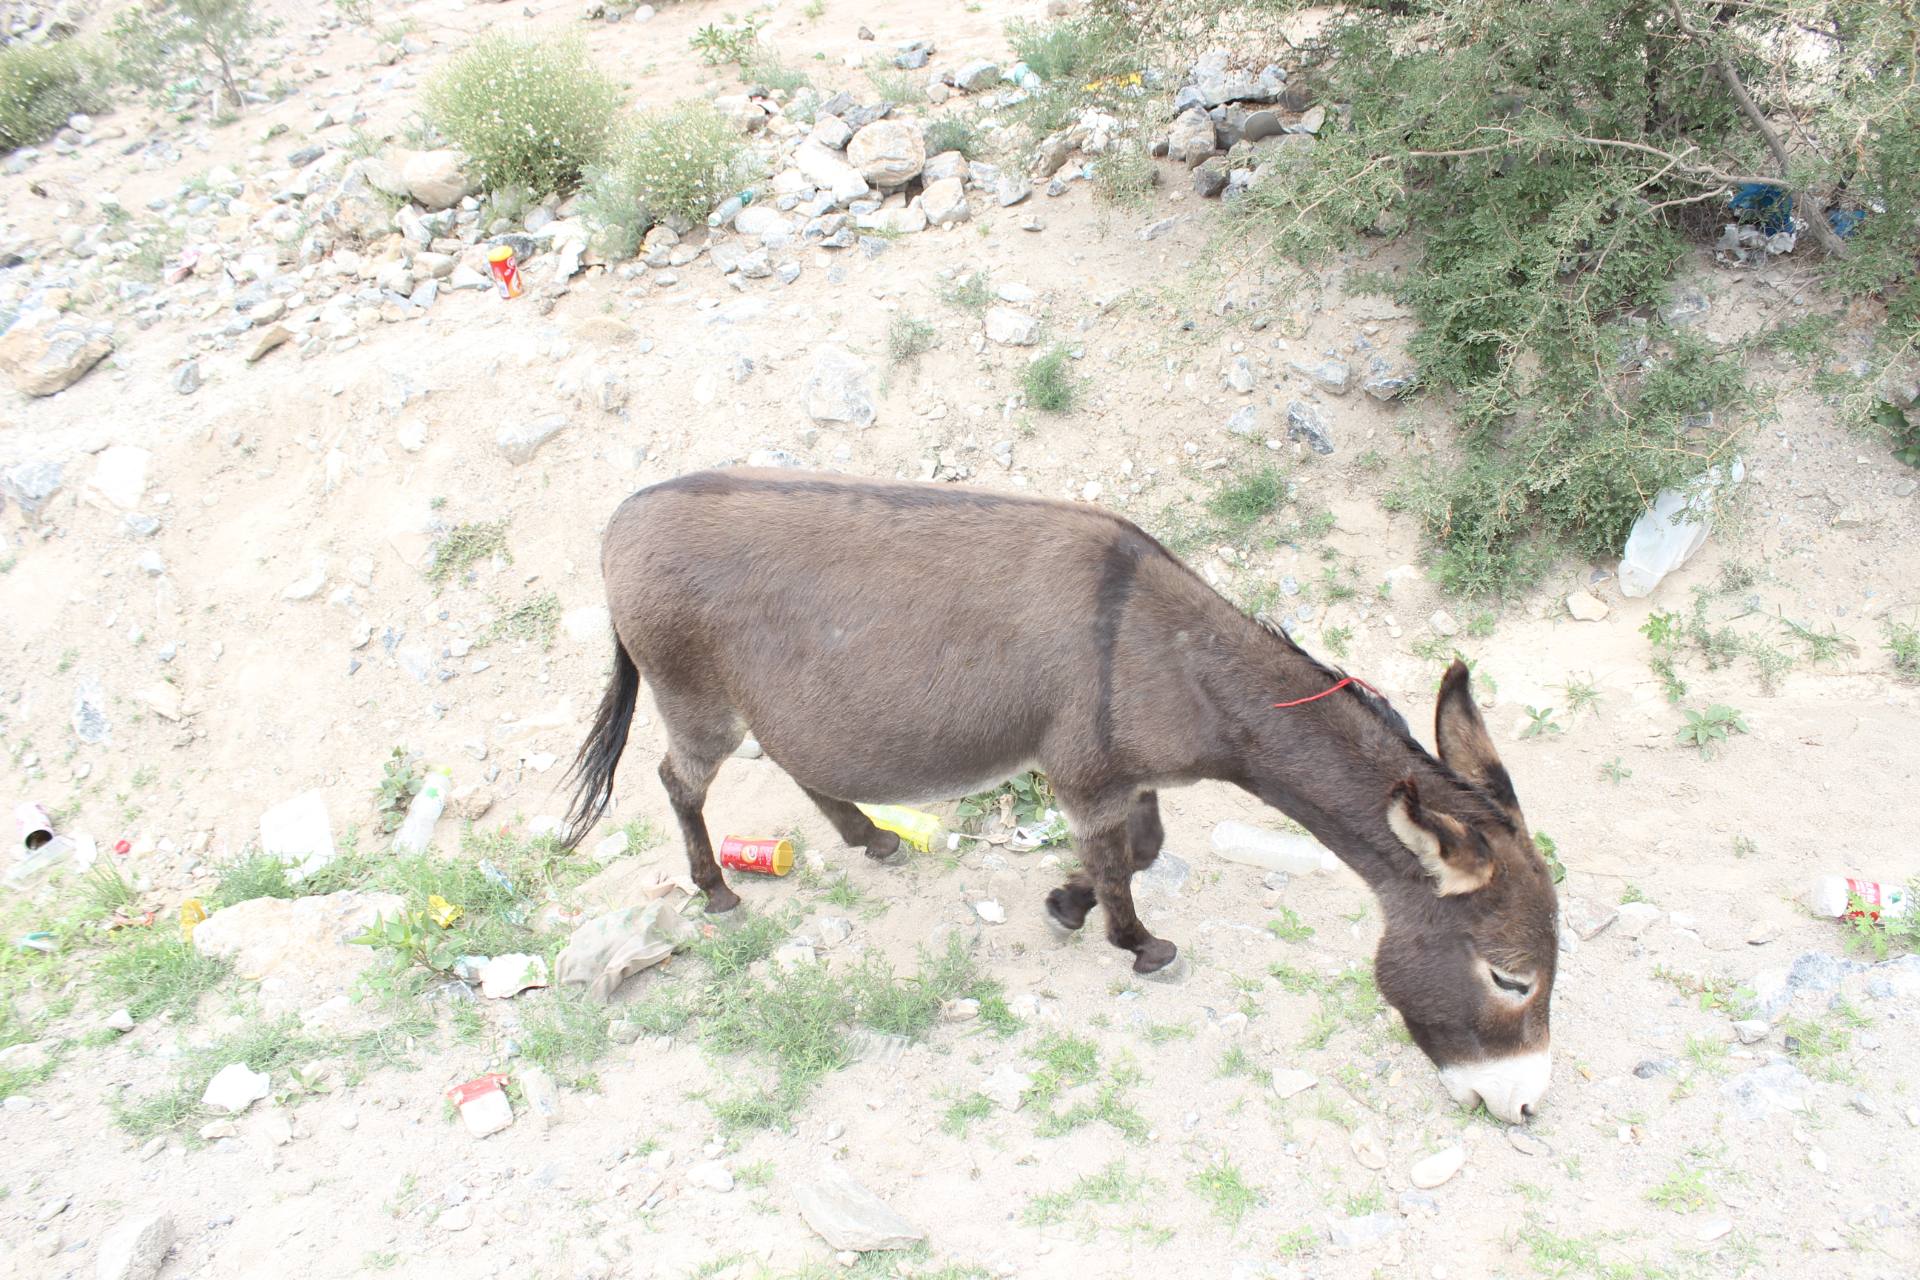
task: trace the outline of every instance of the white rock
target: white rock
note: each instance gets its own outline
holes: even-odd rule
[[[920,197],[922,208],[929,222],[937,226],[944,226],[966,221],[971,218],[971,210],[965,195],[963,181],[958,178],[944,178],[927,186]]]
[[[988,899],[976,901],[972,904],[973,910],[980,919],[990,924],[1004,924],[1007,918],[1004,907],[996,901]]]
[[[804,1220],[835,1250],[862,1252],[905,1248],[925,1239],[925,1233],[912,1225],[861,1184],[839,1164],[823,1161],[797,1187],[792,1197]]]
[[[95,1273],[98,1280],[153,1280],[159,1273],[174,1243],[175,1227],[170,1216],[163,1212],[148,1214],[124,1220],[102,1237],[96,1258]]]
[[[317,559],[306,574],[286,587],[282,593],[283,599],[295,602],[302,602],[310,600],[317,596],[324,587],[327,580],[326,561]]]
[[[501,454],[512,464],[521,465],[531,461],[543,445],[569,427],[570,423],[564,414],[551,414],[530,422],[502,428],[496,437],[496,445]]]
[[[709,1160],[690,1165],[686,1172],[686,1181],[691,1186],[720,1193],[730,1192],[735,1186],[735,1178],[723,1163],[713,1160]]]
[[[881,188],[898,188],[918,176],[925,164],[926,156],[924,135],[918,121],[888,118],[876,121],[857,131],[847,145],[846,159],[868,183]]]
[[[1409,1179],[1414,1187],[1425,1190],[1440,1186],[1456,1175],[1465,1163],[1466,1155],[1464,1148],[1456,1144],[1415,1163],[1410,1170]]]
[[[869,384],[867,367],[843,349],[828,345],[816,349],[804,390],[806,413],[816,422],[846,422],[858,427],[871,426],[877,413]]]
[[[1577,620],[1595,622],[1602,620],[1607,617],[1610,611],[1607,605],[1589,592],[1579,589],[1566,597],[1565,603],[1569,614]]]
[[[477,189],[477,184],[466,168],[465,159],[459,152],[448,150],[416,152],[407,159],[401,168],[401,180],[410,196],[429,212],[447,209]]]
[[[1662,917],[1663,911],[1649,902],[1622,903],[1618,909],[1618,916],[1615,932],[1636,940],[1644,935],[1652,925]]]
[[[1316,1077],[1310,1073],[1298,1069],[1280,1068],[1273,1071],[1271,1083],[1276,1094],[1283,1099],[1290,1098],[1316,1086],[1318,1082]]]
[[[269,1076],[265,1073],[255,1073],[243,1063],[233,1063],[225,1067],[210,1080],[202,1099],[204,1105],[234,1114],[244,1112],[255,1102],[268,1096],[271,1092]]]
[[[143,448],[115,444],[102,451],[96,459],[94,470],[86,485],[86,495],[122,510],[131,510],[138,506],[146,488],[150,452]]]
[[[1023,1104],[1034,1083],[1030,1075],[1018,1070],[1010,1064],[1002,1063],[979,1085],[979,1092],[1007,1111],[1018,1111]]]
[[[996,306],[988,309],[985,319],[985,332],[989,340],[1004,345],[1032,346],[1038,342],[1040,333],[1040,322],[1038,318],[1007,307]]]
[[[1385,1145],[1377,1133],[1369,1126],[1363,1125],[1353,1132],[1349,1140],[1350,1149],[1358,1162],[1367,1169],[1378,1170],[1386,1167],[1388,1156]]]

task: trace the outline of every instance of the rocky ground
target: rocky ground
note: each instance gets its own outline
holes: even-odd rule
[[[1183,95],[1145,204],[1104,200],[1087,167],[1138,123],[1101,112],[1032,149],[1001,117],[1022,86],[1002,26],[1039,6],[890,4],[882,18],[831,1],[772,6],[762,35],[818,92],[761,99],[689,47],[716,7],[442,3],[379,4],[371,31],[286,3],[245,109],[228,124],[127,103],[8,160],[0,186],[0,347],[17,392],[0,420],[1,797],[44,805],[76,847],[50,875],[9,862],[0,999],[0,1263],[17,1276],[1073,1276],[1102,1272],[1229,1276],[1900,1276],[1915,1271],[1920,960],[1861,949],[1801,901],[1815,874],[1913,877],[1915,685],[1898,679],[1886,642],[1920,607],[1920,506],[1912,471],[1837,424],[1790,359],[1764,372],[1780,396],[1747,436],[1738,510],[1649,600],[1621,596],[1610,565],[1570,564],[1497,612],[1442,597],[1421,573],[1418,529],[1379,503],[1400,467],[1445,446],[1446,406],[1402,395],[1409,322],[1391,303],[1344,291],[1349,271],[1395,269],[1397,248],[1304,279],[1251,260],[1213,198],[1300,160],[1329,115],[1270,73],[1205,62]],[[1032,491],[1112,507],[1164,537],[1235,601],[1266,610],[1392,696],[1420,729],[1443,663],[1464,652],[1531,821],[1566,865],[1552,1094],[1524,1131],[1458,1112],[1370,987],[1377,912],[1350,872],[1267,876],[1209,851],[1216,822],[1278,820],[1223,786],[1166,793],[1167,853],[1139,887],[1144,917],[1192,961],[1181,983],[1141,983],[1096,933],[1062,943],[1039,910],[1067,849],[986,835],[878,866],[846,847],[771,761],[729,762],[707,809],[715,832],[791,836],[801,856],[787,879],[733,878],[748,906],[727,931],[682,916],[684,862],[652,768],[664,743],[644,704],[608,824],[571,857],[553,853],[559,779],[600,694],[608,658],[597,537],[632,489],[694,468],[747,460]],[[477,198],[456,157],[407,147],[423,80],[478,31],[513,20],[582,37],[645,105],[716,94],[778,175],[732,230],[654,236],[638,262],[604,262],[570,204],[504,211]],[[1793,253],[1695,262],[1686,318],[1722,339],[1826,308]],[[609,1009],[579,990],[582,921],[653,902],[649,936],[681,950],[623,983]],[[390,853],[379,792],[393,750],[453,775],[432,858]],[[1674,650],[1686,696],[1670,704],[1643,623],[1666,612],[1702,620]],[[981,163],[925,154],[925,121],[971,118],[989,143]],[[1066,413],[1028,403],[1029,362],[1057,350],[1078,402]],[[411,909],[423,967],[344,940]],[[1705,753],[1678,742],[1684,708],[1737,710],[1745,728]],[[485,287],[485,243],[505,236],[522,256],[527,294],[507,302]],[[926,100],[881,111],[870,58],[910,63]],[[483,1137],[484,1083],[462,1117],[447,1090],[500,1077],[512,1124]],[[88,19],[12,5],[10,31]],[[1853,318],[1838,360],[1864,351],[1871,318]],[[212,910],[182,943],[182,907]]]

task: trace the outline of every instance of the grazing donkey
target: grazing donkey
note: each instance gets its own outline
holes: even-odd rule
[[[1153,936],[1135,911],[1130,881],[1162,848],[1155,787],[1212,778],[1233,783],[1300,822],[1365,880],[1384,906],[1376,980],[1457,1101],[1520,1122],[1548,1086],[1549,1008],[1557,954],[1556,893],[1457,661],[1443,678],[1436,711],[1437,759],[1425,752],[1384,699],[1309,656],[1282,633],[1245,616],[1134,524],[1097,508],[955,486],[874,481],[789,470],[729,469],[688,474],[636,492],[615,511],[604,537],[603,570],[616,642],[612,680],[578,759],[569,837],[576,843],[606,810],[644,670],[670,741],[659,768],[709,913],[739,904],[716,864],[701,810],[712,779],[749,729],[848,841],[878,860],[895,852],[899,838],[877,827],[852,803],[914,803],[971,794],[1033,766],[1044,770],[1073,826],[1084,867],[1046,897],[1047,911],[1069,930],[1102,905],[1109,939],[1148,974],[1175,960],[1175,943]]]

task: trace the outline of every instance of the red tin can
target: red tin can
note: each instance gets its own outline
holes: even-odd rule
[[[720,861],[723,866],[737,870],[779,876],[787,875],[793,864],[793,849],[789,840],[773,838],[756,838],[728,835],[723,838],[720,849]]]
[[[488,259],[491,271],[502,298],[508,300],[522,295],[523,287],[512,247],[508,245],[498,245],[489,252]]]

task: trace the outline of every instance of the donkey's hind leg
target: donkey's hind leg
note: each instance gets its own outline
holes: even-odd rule
[[[659,774],[682,830],[692,880],[707,896],[706,912],[723,913],[739,905],[740,898],[726,883],[717,864],[703,814],[704,800],[721,764],[741,742],[745,731],[728,711],[718,715],[700,706],[696,700],[677,697],[668,691],[656,690],[656,702],[668,732],[669,748],[659,767]]]
[[[1143,791],[1136,799],[1128,815],[1126,825],[1127,849],[1133,872],[1137,873],[1150,867],[1160,854],[1166,836],[1158,809],[1156,791]]]
[[[824,814],[846,844],[864,846],[867,857],[877,860],[885,859],[898,851],[900,840],[898,834],[880,828],[854,804],[831,797],[802,785],[801,789]]]

